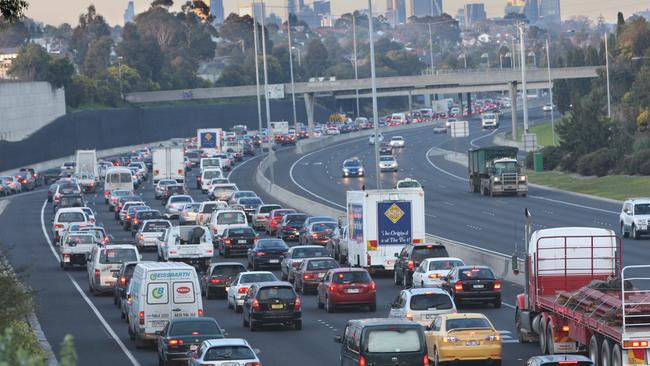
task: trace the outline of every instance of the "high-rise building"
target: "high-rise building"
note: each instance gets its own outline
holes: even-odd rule
[[[243,16],[248,15],[253,17],[253,12],[256,19],[260,20],[264,14],[265,16],[265,4],[256,2],[257,3],[239,4],[238,10],[239,16]]]
[[[540,0],[539,9],[539,15],[541,19],[544,23],[551,24],[559,24],[561,21],[560,0]]]
[[[460,8],[457,13],[456,16],[456,20],[458,21],[460,29],[466,29],[465,22],[465,10],[464,8]]]
[[[510,0],[512,1],[508,1],[504,9],[504,15],[506,15],[512,13],[523,13],[523,9],[525,5],[525,0]]]
[[[438,16],[442,14],[442,0],[410,0],[410,9],[409,16],[423,17],[424,16]]]
[[[287,0],[287,17],[289,13],[290,14],[298,14],[300,9],[298,9],[298,5],[296,0]]]
[[[478,22],[483,21],[487,18],[485,10],[485,7],[483,3],[472,3],[468,4],[465,4],[464,11],[465,23],[465,27],[467,28],[471,27],[474,23]]]
[[[326,0],[315,0],[313,3],[313,10],[316,14],[327,15],[331,14],[331,6],[330,1]]]
[[[526,0],[525,3],[523,11],[527,19],[532,23],[537,21],[539,17],[538,13],[539,9],[538,2],[537,0]]]
[[[224,21],[225,17],[225,13],[223,4],[223,0],[210,0],[210,13],[213,18],[214,16],[214,22],[218,24],[222,24]]]
[[[124,12],[123,19],[124,17],[124,24],[126,24],[133,21],[135,14],[134,5],[134,1],[129,1],[127,7]]]

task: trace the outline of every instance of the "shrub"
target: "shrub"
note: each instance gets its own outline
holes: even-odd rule
[[[604,176],[615,167],[618,159],[618,154],[614,149],[608,148],[603,148],[585,155],[578,160],[576,166],[577,172],[583,175],[589,175]]]
[[[36,336],[26,322],[14,320],[4,331],[0,336],[0,366],[11,365],[40,366],[45,364],[46,356]]]
[[[564,156],[564,153],[560,147],[554,146],[546,146],[539,151],[543,154],[544,164],[544,170],[553,170],[557,167]]]
[[[534,167],[534,152],[528,152],[526,156],[525,163],[526,168],[529,169],[533,169]]]
[[[637,150],[630,158],[626,160],[626,169],[629,174],[650,175],[650,148]]]

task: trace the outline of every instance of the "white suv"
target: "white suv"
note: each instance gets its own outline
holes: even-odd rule
[[[624,237],[631,237],[636,240],[640,239],[641,235],[650,234],[649,219],[650,221],[650,198],[635,198],[633,199],[629,199],[624,202],[620,216],[620,223],[621,235]]]
[[[110,292],[114,291],[114,285],[121,266],[123,262],[128,262],[139,261],[141,257],[136,246],[129,244],[111,244],[103,246],[94,246],[88,259],[87,268],[89,284],[89,292],[96,294]]]

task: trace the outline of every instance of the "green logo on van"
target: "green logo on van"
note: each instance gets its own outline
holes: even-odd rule
[[[152,296],[156,299],[160,299],[163,297],[164,293],[164,287],[157,287],[152,289]]]

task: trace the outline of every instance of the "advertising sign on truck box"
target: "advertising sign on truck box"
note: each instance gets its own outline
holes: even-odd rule
[[[215,154],[221,151],[221,142],[222,130],[219,128],[213,128],[209,129],[197,129],[197,140],[199,144],[199,148],[204,150],[208,155]]]
[[[377,245],[403,245],[410,244],[412,240],[411,201],[387,201],[387,202],[377,202],[378,208],[378,236]]]

